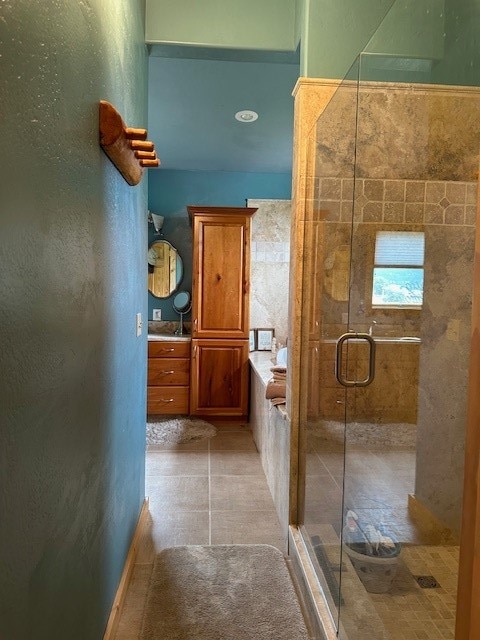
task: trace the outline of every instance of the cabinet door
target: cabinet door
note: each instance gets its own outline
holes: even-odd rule
[[[248,340],[192,340],[192,364],[191,395],[190,412],[195,415],[214,416],[247,416],[248,410],[248,384],[249,380],[248,357],[249,353]]]
[[[193,336],[200,338],[210,337],[235,338],[248,338],[249,315],[250,243],[250,217],[235,215],[221,216],[195,215],[194,220],[193,291]]]

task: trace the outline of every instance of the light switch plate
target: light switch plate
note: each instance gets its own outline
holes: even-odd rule
[[[162,313],[161,315],[162,310],[160,309],[153,309],[152,318],[155,321],[160,321]]]
[[[136,316],[136,336],[138,337],[142,335],[142,329],[143,325],[142,320],[142,315],[141,313],[137,313]]]

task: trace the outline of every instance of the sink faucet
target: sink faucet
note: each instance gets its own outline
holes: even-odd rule
[[[377,323],[375,320],[372,320],[372,321],[369,328],[368,333],[371,337],[373,335],[374,327]]]

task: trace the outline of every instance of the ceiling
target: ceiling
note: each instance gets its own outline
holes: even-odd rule
[[[201,170],[270,173],[291,173],[293,126],[293,101],[292,92],[299,74],[298,55],[288,52],[266,53],[185,47],[157,46],[151,47],[149,61],[149,110],[148,123],[149,137],[154,143],[164,169],[197,171]],[[258,112],[258,120],[251,123],[238,122],[234,117],[235,113],[246,109]]]

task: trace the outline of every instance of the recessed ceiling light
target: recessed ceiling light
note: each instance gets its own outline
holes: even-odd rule
[[[240,110],[242,111],[238,111],[235,115],[235,119],[241,122],[248,123],[254,122],[258,119],[258,115],[255,111],[247,110]]]

